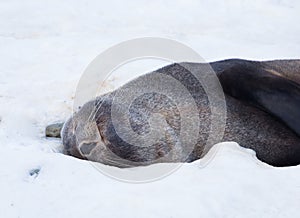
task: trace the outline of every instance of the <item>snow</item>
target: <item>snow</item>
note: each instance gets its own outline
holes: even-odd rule
[[[299,27],[300,2],[291,0],[213,1],[196,0],[156,1],[61,1],[38,1],[34,0],[22,1],[0,1],[0,140],[2,151],[0,162],[0,217],[8,217],[135,217],[296,217],[300,208],[300,167],[276,168],[267,165],[257,160],[253,152],[242,148],[233,142],[223,143],[214,147],[212,152],[217,151],[213,159],[205,166],[205,159],[183,165],[178,170],[166,177],[153,182],[137,184],[121,182],[104,175],[93,167],[89,162],[76,159],[59,153],[61,141],[53,139],[45,139],[44,134],[45,125],[64,120],[71,114],[74,95],[77,83],[86,66],[102,51],[119,42],[133,38],[149,36],[164,37],[177,40],[191,47],[208,61],[234,57],[259,60],[286,58],[299,58],[300,46]],[[107,90],[113,89],[137,75],[155,69],[164,64],[160,61],[143,60],[120,69],[107,82]],[[136,73],[120,77],[119,71]]]

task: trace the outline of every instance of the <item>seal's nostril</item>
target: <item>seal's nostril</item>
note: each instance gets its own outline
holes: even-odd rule
[[[96,142],[93,142],[89,143],[82,143],[80,146],[80,151],[83,153],[81,154],[87,155],[96,147],[97,143]]]

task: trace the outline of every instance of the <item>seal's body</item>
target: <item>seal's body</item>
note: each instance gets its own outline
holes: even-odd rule
[[[131,128],[138,134],[143,135],[149,133],[151,123],[149,119],[153,113],[158,114],[165,120],[167,125],[164,136],[150,146],[141,146],[133,145],[125,141],[117,133],[112,120],[111,113],[113,100],[116,94],[116,90],[87,103],[65,123],[62,132],[62,136],[65,154],[106,164],[121,167],[128,167],[146,165],[159,162],[190,162],[203,157],[206,153],[204,146],[209,135],[211,121],[210,118],[211,112],[207,95],[199,82],[186,68],[200,69],[205,65],[200,63],[184,63],[170,65],[149,74],[162,74],[171,76],[184,85],[191,94],[198,108],[200,122],[199,135],[191,153],[186,154],[178,137],[181,127],[181,118],[178,109],[172,100],[157,93],[147,93],[134,101],[128,110]],[[244,147],[253,149],[259,159],[273,166],[287,166],[296,165],[300,163],[300,105],[300,60],[284,60],[259,62],[235,59],[209,63],[216,73],[225,92],[227,111],[226,127],[222,141],[235,141]],[[125,128],[122,134],[130,138],[130,133]],[[185,106],[189,111],[188,102]],[[187,101],[183,97],[182,102]]]

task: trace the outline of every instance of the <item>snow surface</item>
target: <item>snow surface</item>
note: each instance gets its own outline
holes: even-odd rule
[[[44,138],[45,126],[59,120],[64,120],[72,113],[72,105],[76,86],[81,74],[93,58],[107,48],[122,41],[134,38],[149,36],[164,37],[177,40],[193,48],[208,61],[234,57],[260,60],[286,58],[299,58],[300,46],[300,2],[295,0],[280,0],[218,1],[214,0],[132,1],[64,1],[58,0],[46,1],[26,0],[28,1],[2,0],[0,6],[0,141],[2,150],[0,162],[0,217],[166,217],[298,217],[300,206],[300,166],[285,168],[275,168],[258,161],[252,151],[241,148],[235,143],[224,143],[212,148],[217,151],[215,158],[204,168],[200,168],[202,160],[189,164],[185,164],[173,174],[155,182],[139,184],[125,183],[109,178],[98,171],[87,162],[63,155],[58,152],[61,144],[59,140]],[[163,65],[158,61],[142,61],[122,71],[137,73],[124,76],[113,75],[105,88],[112,89],[133,77]]]

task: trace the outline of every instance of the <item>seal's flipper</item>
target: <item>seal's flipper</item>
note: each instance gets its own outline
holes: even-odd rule
[[[260,108],[277,117],[293,130],[300,136],[300,84],[297,83],[286,78],[280,74],[271,70],[265,69],[254,62],[250,63],[240,63],[225,69],[218,75],[225,93],[240,100],[247,102]]]

